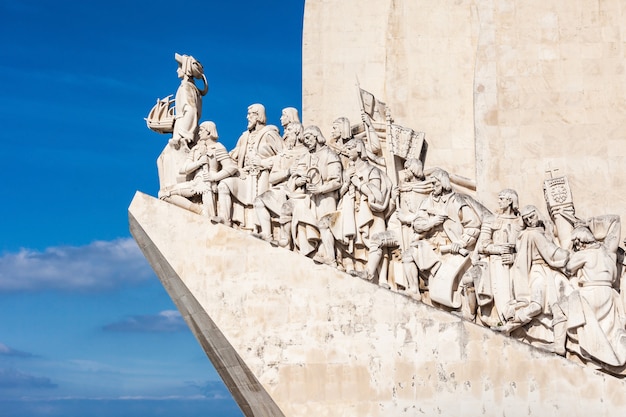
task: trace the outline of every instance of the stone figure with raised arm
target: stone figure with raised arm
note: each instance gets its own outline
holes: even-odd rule
[[[461,293],[459,285],[461,278],[471,265],[470,254],[474,249],[481,228],[481,219],[476,202],[467,195],[453,191],[448,173],[436,167],[428,177],[433,187],[429,196],[421,202],[415,219],[413,223],[414,235],[409,247],[402,256],[404,271],[408,281],[417,288],[419,275],[428,283],[429,294],[432,301],[440,305],[456,310],[462,306]]]
[[[547,348],[561,355],[565,354],[566,326],[567,318],[562,303],[570,288],[569,283],[561,271],[567,263],[569,256],[568,252],[556,245],[546,220],[542,219],[536,206],[528,205],[520,211],[524,224],[523,230],[519,233],[515,249],[516,255],[511,271],[514,303],[504,314],[507,319],[506,324],[493,328],[508,333],[517,332],[511,335],[533,344]]]
[[[307,150],[302,143],[303,128],[299,120],[297,109],[289,107],[282,110],[281,121],[283,128],[283,150],[273,157],[274,161],[269,176],[270,189],[258,196],[254,201],[254,208],[256,213],[260,231],[254,235],[262,239],[284,247],[289,246],[290,238],[290,232],[283,227],[285,219],[281,218],[282,207],[287,201],[288,195],[287,182],[291,175],[293,166]],[[275,241],[273,237],[272,221],[277,221],[281,224],[279,241]]]
[[[191,148],[183,165],[180,169],[180,174],[185,175],[189,180],[173,185],[159,191],[159,197],[164,200],[197,213],[210,217],[216,215],[216,194],[218,181],[237,174],[237,167],[222,144],[218,142],[218,133],[215,123],[211,121],[206,121],[199,126],[197,143]],[[201,196],[201,202],[194,201],[195,196]]]
[[[346,117],[339,117],[332,123],[331,138],[329,145],[335,152],[341,155],[343,151],[343,146],[349,141],[355,138],[352,131],[352,127],[348,118]],[[362,115],[367,135],[366,134],[367,142],[365,144],[366,154],[369,160],[380,165],[384,165],[384,159],[377,154],[380,154],[380,140],[375,130],[366,115]],[[348,160],[344,157],[342,157],[342,162],[346,167]]]
[[[331,227],[337,239],[339,252],[342,254],[343,266],[348,273],[371,281],[376,277],[382,286],[388,286],[386,278],[377,272],[383,258],[383,248],[392,245],[398,246],[397,238],[386,233],[386,221],[395,208],[395,197],[392,193],[393,187],[391,180],[384,171],[370,163],[366,155],[365,145],[361,139],[353,139],[344,144],[343,154],[349,161],[348,166],[344,168],[343,182],[340,192],[339,208],[340,215]]]
[[[208,92],[208,84],[204,75],[204,70],[202,65],[193,56],[175,54],[175,58],[178,63],[177,73],[181,83],[175,95],[175,119],[172,137],[169,143],[177,149],[181,146],[188,149],[190,144],[195,142],[199,121],[202,111],[202,97]],[[202,91],[197,88],[193,79],[202,79],[205,85]]]
[[[474,284],[478,307],[480,311],[479,316],[482,322],[489,326],[493,326],[506,321],[504,314],[513,299],[512,292],[512,285],[510,271],[515,255],[515,245],[519,234],[523,228],[523,221],[519,212],[519,202],[517,192],[511,189],[504,189],[498,195],[498,209],[495,214],[484,217],[477,245],[479,254],[486,256],[486,266],[479,278]]]
[[[597,361],[615,371],[623,373],[626,362],[626,334],[623,310],[618,292],[612,287],[617,277],[617,265],[614,257],[601,242],[597,241],[590,229],[583,226],[574,228],[571,234],[573,250],[567,263],[566,269],[572,276],[575,290],[568,296],[568,315],[567,328],[568,340],[567,349],[577,354],[584,359]]]
[[[326,145],[326,140],[317,126],[309,126],[304,130],[303,141],[308,153],[301,157],[293,169],[293,173],[288,181],[289,199],[283,208],[283,216],[287,218],[291,217],[291,222],[286,225],[290,228],[293,245],[295,250],[307,256],[312,256],[316,262],[336,266],[335,244],[330,225],[336,215],[338,191],[342,183],[342,166],[339,156]]]
[[[239,169],[239,176],[227,178],[221,181],[218,186],[219,201],[218,208],[218,215],[213,221],[231,225],[234,220],[242,228],[253,230],[256,222],[255,216],[249,215],[255,198],[270,188],[269,176],[274,162],[274,157],[283,150],[283,142],[276,126],[266,124],[266,118],[265,107],[260,104],[253,104],[248,107],[247,120],[247,130],[242,134],[230,155],[236,162]],[[235,207],[233,199],[237,202],[237,210],[234,214]]]

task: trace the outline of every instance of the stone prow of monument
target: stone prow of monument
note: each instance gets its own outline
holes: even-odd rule
[[[622,380],[520,342],[361,279],[356,278],[255,238],[246,233],[210,222],[207,218],[138,192],[129,207],[129,221],[132,234],[243,412],[247,416],[409,416],[420,415],[467,416],[584,416],[617,416],[626,408],[626,383]]]

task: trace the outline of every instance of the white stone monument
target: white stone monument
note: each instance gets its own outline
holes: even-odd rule
[[[248,125],[236,147],[229,152],[219,143],[216,124],[201,120],[201,102],[208,85],[200,63],[191,56],[175,54],[182,82],[175,100],[160,99],[146,121],[153,131],[173,134],[159,160],[161,188],[158,199],[137,192],[128,212],[131,232],[246,416],[583,415],[615,416],[626,408],[626,298],[621,222],[625,210],[622,160],[626,143],[626,6],[618,0],[598,2],[512,1],[307,0],[304,20],[303,129],[296,108],[283,109],[282,130],[267,124],[263,105],[248,106]],[[194,79],[203,79],[203,91],[195,87]]]

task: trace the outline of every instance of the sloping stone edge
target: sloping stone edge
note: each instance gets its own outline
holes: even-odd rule
[[[166,290],[228,389],[246,417],[284,417],[284,415],[238,354],[186,286],[129,210],[129,224],[130,232]]]

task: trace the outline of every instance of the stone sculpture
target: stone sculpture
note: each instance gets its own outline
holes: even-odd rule
[[[302,145],[301,138],[302,140],[303,127],[300,121],[297,108],[291,107],[287,107],[282,110],[280,121],[283,128],[283,140],[287,148],[292,149]]]
[[[518,196],[515,190],[505,189],[498,194],[499,207],[496,214],[484,217],[477,246],[479,253],[485,256],[486,267],[480,275],[479,281],[474,284],[481,321],[487,325],[493,326],[506,321],[504,314],[513,299],[512,292],[513,287],[510,272],[515,256],[515,245],[520,232],[523,228],[523,222],[519,212],[519,205]]]
[[[302,141],[303,129],[299,119],[297,109],[289,107],[282,110],[281,123],[283,127],[283,150],[273,157],[272,167],[269,174],[269,189],[256,197],[254,201],[254,208],[258,221],[260,231],[253,234],[263,240],[267,240],[285,247],[290,243],[289,233],[285,225],[286,219],[281,217],[282,209],[288,198],[287,182],[292,173],[292,168],[296,162],[307,150]],[[273,237],[272,222],[279,222],[279,230],[280,238],[277,242]]]
[[[218,188],[219,197],[218,216],[213,220],[230,226],[234,218],[238,225],[253,230],[252,225],[254,221],[249,214],[255,198],[269,189],[270,184],[269,177],[274,161],[274,157],[283,150],[283,142],[276,126],[266,124],[266,119],[265,107],[260,104],[253,104],[248,107],[247,120],[247,129],[240,137],[235,148],[231,152],[231,157],[236,161],[239,168],[239,176],[226,178],[219,183]],[[233,197],[238,205],[234,206]]]
[[[340,215],[334,223],[334,234],[337,238],[342,255],[343,267],[350,274],[371,280],[373,279],[382,259],[382,246],[385,240],[386,221],[395,208],[395,199],[392,195],[392,184],[390,179],[384,171],[369,162],[365,145],[362,140],[352,139],[343,146],[343,153],[349,162],[344,169],[343,183],[339,193],[340,197],[339,204]]]
[[[626,363],[626,333],[623,308],[618,292],[613,288],[617,275],[617,265],[614,257],[604,245],[598,242],[588,227],[576,227],[571,234],[573,251],[566,265],[567,270],[573,277],[575,290],[568,297],[568,309],[567,332],[569,340],[567,348],[587,360],[595,360],[609,367],[623,368]]]
[[[188,148],[190,143],[195,141],[199,122],[202,111],[202,98],[208,91],[208,84],[204,75],[204,70],[202,65],[193,56],[175,54],[175,58],[178,63],[177,75],[181,79],[181,83],[175,95],[175,120],[173,134],[170,143],[176,148],[183,146]],[[202,91],[197,88],[193,79],[202,79],[205,85]]]
[[[168,142],[170,146],[165,148],[157,161],[160,185],[160,191],[179,183],[187,181],[186,177],[180,173],[180,168],[184,164],[190,149],[195,143],[197,139],[198,125],[202,110],[202,98],[208,91],[208,85],[202,65],[192,56],[176,54],[175,59],[178,64],[177,75],[182,80],[173,100],[170,95],[163,99],[157,99],[157,103],[152,109],[146,119],[148,127],[153,131],[164,134],[171,133],[172,135]],[[194,83],[194,79],[202,79],[204,84],[203,90],[199,90]]]
[[[291,231],[291,237],[295,250],[307,256],[312,256],[316,262],[332,265],[336,265],[334,237],[330,227],[337,210],[338,191],[342,183],[342,166],[338,155],[326,145],[326,140],[317,126],[309,126],[304,130],[303,141],[308,151],[296,164],[288,183],[290,198],[285,207],[284,216],[292,218],[286,223]]]
[[[422,201],[429,195],[432,190],[432,182],[426,179],[424,172],[422,161],[416,158],[408,158],[404,164],[404,170],[401,171],[399,176],[398,195],[399,200],[395,216],[399,224],[400,248],[403,257],[410,257],[410,244],[413,234],[413,223],[417,218],[419,208]],[[419,280],[416,274],[408,273],[402,276],[403,279],[399,283],[403,285],[407,294],[419,300],[421,297],[419,290]],[[390,222],[390,226],[393,226],[393,217]]]
[[[206,121],[197,126],[201,110],[201,98],[207,90],[201,64],[191,57],[177,54],[181,84],[175,102],[173,135],[160,162],[161,187],[159,198],[221,223],[248,232],[261,239],[296,252],[314,260],[447,311],[460,310],[463,317],[530,344],[591,363],[615,375],[626,375],[626,315],[624,306],[623,251],[619,246],[621,223],[617,215],[602,215],[583,220],[576,216],[572,194],[566,177],[550,178],[544,182],[544,196],[550,219],[542,217],[538,208],[529,204],[520,211],[517,192],[506,188],[498,194],[499,206],[494,214],[473,197],[474,181],[438,168],[424,169],[426,147],[424,134],[393,123],[389,109],[369,93],[359,88],[362,122],[354,127],[346,117],[335,118],[328,143],[317,125],[303,129],[295,107],[283,108],[280,120],[284,132],[281,138],[277,127],[267,124],[265,109],[260,103],[248,106],[247,128],[230,154],[218,140],[215,123]],[[163,98],[154,114],[172,114],[170,101]],[[203,78],[206,87],[201,91],[193,84],[193,78]],[[169,129],[160,122],[150,127],[163,133]]]
[[[217,142],[218,138],[217,128],[214,122],[208,121],[200,125],[198,131],[198,141],[191,149],[184,164],[180,169],[179,173],[192,179],[173,185],[159,191],[159,198],[163,199],[177,205],[203,215],[210,217],[216,216],[216,198],[218,182],[237,173],[237,167],[222,144]],[[201,196],[201,205],[193,201],[194,196]]]
[[[567,319],[560,300],[567,292],[568,283],[562,270],[568,262],[569,253],[555,244],[545,221],[541,219],[538,209],[530,204],[520,211],[525,227],[519,234],[516,244],[516,255],[513,267],[513,294],[514,302],[505,313],[507,324],[497,329],[509,332],[519,329],[517,336],[538,345],[546,347],[561,355],[565,354],[565,329]]]
[[[481,222],[480,215],[468,202],[467,196],[453,191],[448,173],[441,169],[436,169],[428,176],[433,185],[433,191],[420,205],[413,227],[415,232],[410,247],[403,258],[405,272],[411,282],[416,283],[420,275],[429,289],[431,300],[438,304],[454,309],[461,308],[460,279],[472,264],[470,254],[474,249],[480,230]]]

